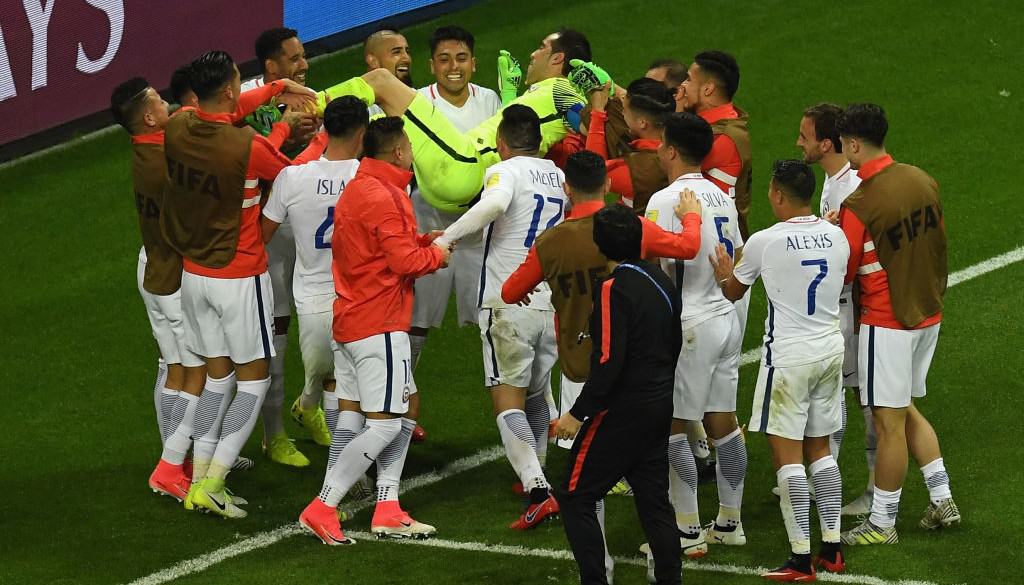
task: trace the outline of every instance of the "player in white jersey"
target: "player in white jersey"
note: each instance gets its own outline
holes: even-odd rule
[[[435,30],[429,41],[431,58],[430,66],[436,82],[418,90],[461,132],[466,132],[493,116],[501,107],[500,99],[495,92],[470,82],[476,69],[476,61],[473,53],[475,41],[471,32],[457,26],[445,26]],[[441,327],[452,291],[456,293],[457,321],[460,326],[471,323],[476,325],[479,281],[483,252],[482,239],[478,233],[462,239],[452,253],[449,266],[418,279],[415,284],[415,297],[410,338],[413,371],[415,369],[430,328]],[[442,212],[425,201],[416,187],[411,194],[418,227],[425,232],[447,229],[460,215]],[[426,437],[419,425],[412,439],[418,442]]]
[[[860,179],[843,152],[838,130],[838,122],[844,110],[835,104],[823,103],[806,109],[801,120],[797,145],[803,152],[804,163],[818,163],[825,174],[820,201],[820,211],[822,219],[837,216],[841,204],[860,184]],[[844,286],[840,300],[840,328],[846,344],[843,365],[843,385],[851,389],[855,396],[859,397],[858,370],[858,338],[855,323],[852,284]],[[865,427],[865,453],[868,470],[867,488],[857,499],[843,507],[843,515],[865,515],[869,513],[873,494],[874,468],[877,441],[871,407],[861,406]],[[838,460],[839,452],[847,425],[847,407],[845,399],[842,403],[842,426],[832,437],[830,444],[832,455]]]
[[[346,185],[354,176],[359,166],[357,158],[362,150],[362,140],[369,122],[366,104],[352,96],[344,96],[330,102],[324,112],[324,126],[328,136],[326,149],[321,159],[285,169],[275,181],[273,194],[263,209],[262,225],[264,240],[276,237],[279,226],[290,223],[294,230],[297,261],[292,286],[299,323],[300,348],[305,372],[305,383],[298,407],[305,413],[322,412],[318,425],[334,431],[339,415],[339,397],[335,392],[336,386],[331,332],[335,291],[332,273],[331,237],[333,233],[335,207]],[[355,392],[350,382],[340,393],[348,411],[359,413],[358,397],[344,392]],[[335,447],[328,434],[325,443]],[[318,408],[322,395],[323,409]]]
[[[692,113],[673,113],[666,118],[663,139],[657,153],[663,169],[672,184],[651,196],[646,216],[667,231],[679,232],[683,228],[672,210],[682,190],[690,189],[702,204],[701,249],[693,260],[662,259],[662,267],[675,281],[682,300],[681,322],[683,341],[676,372],[674,414],[668,452],[673,471],[670,482],[683,551],[690,557],[702,557],[707,551],[706,541],[740,546],[746,542],[740,512],[747,461],[747,451],[735,418],[737,385],[742,333],[733,303],[723,296],[706,259],[721,242],[731,256],[739,254],[743,243],[738,227],[736,206],[732,199],[701,174],[700,164],[712,147],[713,131],[706,121]],[[720,506],[716,520],[702,531],[697,506],[697,468],[687,435],[688,422],[701,421],[718,453],[716,472]]]
[[[710,261],[725,297],[735,300],[743,296],[758,277],[762,278],[770,307],[765,325],[764,348],[756,387],[749,430],[766,433],[772,451],[780,495],[780,505],[793,554],[783,566],[762,576],[775,581],[814,581],[817,567],[840,573],[845,567],[840,541],[841,479],[839,469],[829,447],[829,437],[841,426],[843,339],[839,327],[839,301],[851,250],[842,229],[812,214],[810,207],[815,188],[814,171],[804,162],[789,160],[774,163],[768,200],[780,223],[750,236],[734,272],[732,258],[721,244]],[[808,460],[811,479],[816,489],[816,504],[822,532],[822,546],[813,564],[810,553],[810,497],[804,459]]]
[[[527,510],[509,527],[522,530],[531,528],[558,511],[558,504],[552,495],[540,461],[546,451],[550,413],[548,405],[551,372],[557,357],[550,289],[544,284],[532,295],[528,307],[504,304],[500,294],[503,284],[525,259],[537,236],[562,221],[568,202],[563,186],[565,176],[551,161],[537,156],[541,141],[540,120],[532,109],[518,104],[504,108],[497,135],[497,148],[502,161],[487,170],[480,200],[438,239],[443,245],[484,229],[484,259],[480,276],[479,313],[486,387],[490,389],[497,425],[509,460],[531,498]]]
[[[297,467],[309,466],[309,459],[297,450],[285,431],[282,418],[285,389],[284,367],[293,300],[292,283],[296,259],[295,242],[291,226],[287,221],[278,228],[274,239],[267,242],[268,268],[274,295],[274,331],[273,342],[276,354],[270,361],[271,387],[261,408],[264,431],[264,448],[272,461]],[[242,84],[241,91],[247,91],[279,79],[291,79],[305,86],[308,69],[304,48],[293,28],[274,28],[263,32],[255,41],[255,52],[264,75],[249,80]],[[307,429],[315,440],[321,444],[329,443],[329,432],[323,424],[323,414],[319,406],[310,411],[301,411],[298,398],[292,406],[292,417]],[[263,105],[246,118],[246,122],[265,135],[280,115],[275,105]],[[303,145],[315,130],[312,123],[295,133],[282,147],[283,151],[290,152]]]

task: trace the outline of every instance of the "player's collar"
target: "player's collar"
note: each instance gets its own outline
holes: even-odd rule
[[[886,154],[871,160],[863,164],[858,171],[858,176],[861,180],[866,181],[880,172],[887,167],[893,164],[895,161],[890,155]]]
[[[194,114],[199,118],[205,121],[217,123],[221,123],[232,124],[232,113],[209,113],[198,108],[194,110]]]
[[[793,217],[787,220],[786,219],[786,223],[794,223],[798,224],[809,223],[814,223],[820,221],[820,218],[812,214],[808,216],[801,216]]]
[[[661,146],[661,139],[648,139],[640,138],[630,142],[631,147],[637,150],[655,150]]]
[[[567,219],[578,219],[592,216],[605,207],[605,202],[601,200],[596,200],[594,201],[586,201],[573,205],[569,215],[568,214]]]
[[[852,169],[851,165],[848,161],[842,168],[837,171],[835,175],[831,176],[826,176],[826,180],[832,182],[837,181],[843,177]]]
[[[708,109],[698,113],[698,115],[710,124],[712,124],[722,119],[726,119],[737,118],[739,115],[732,102],[728,102],[728,103]]]
[[[698,171],[689,173],[685,173],[676,178],[674,182],[677,182],[682,180],[686,180],[705,179],[704,175]]]
[[[364,157],[360,162],[359,171],[360,174],[367,174],[381,180],[398,188],[405,189],[409,184],[413,177],[413,173],[386,162],[368,157]]]
[[[142,135],[135,135],[131,136],[131,140],[132,144],[155,144],[162,145],[164,142],[164,138],[165,132],[162,130],[160,131]]]

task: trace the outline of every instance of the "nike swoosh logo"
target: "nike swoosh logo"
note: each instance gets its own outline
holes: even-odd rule
[[[529,510],[525,516],[526,523],[532,523],[537,515],[541,511],[541,506],[539,506],[532,511],[532,514]]]
[[[211,501],[223,512],[226,508],[226,503],[222,503],[217,501],[212,495],[208,494],[207,494],[210,501]]]
[[[401,521],[400,524],[405,527],[407,527],[407,528],[412,526],[412,524],[411,522],[407,522]]]
[[[371,463],[375,463],[377,461],[374,459],[369,457],[367,453],[365,451],[363,454],[365,458],[371,462]]]

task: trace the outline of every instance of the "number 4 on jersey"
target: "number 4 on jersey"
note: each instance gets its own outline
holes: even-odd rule
[[[331,249],[331,243],[330,239],[326,237],[327,231],[333,224],[335,207],[330,205],[327,209],[326,218],[317,229],[314,235],[314,247],[317,249]]]

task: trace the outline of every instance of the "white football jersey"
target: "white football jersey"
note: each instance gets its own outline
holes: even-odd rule
[[[730,255],[735,256],[735,250],[743,246],[743,241],[738,228],[738,216],[733,199],[698,172],[682,175],[664,189],[653,194],[647,206],[646,217],[667,231],[679,234],[682,230],[682,222],[675,216],[674,207],[678,204],[680,192],[687,188],[695,193],[702,206],[701,248],[693,260],[661,259],[662,267],[675,283],[681,299],[681,319],[684,329],[689,329],[712,317],[735,310],[732,302],[725,298],[716,280],[713,267],[708,258],[714,255],[716,246],[721,243],[725,245]]]
[[[770,305],[765,326],[764,355],[766,366],[799,366],[844,353],[844,344],[839,324],[839,301],[850,253],[849,245],[841,228],[812,215],[793,218],[751,235],[734,273],[738,281],[748,286],[761,276]]]
[[[482,269],[479,306],[483,308],[503,308],[509,306],[501,300],[501,288],[510,275],[524,262],[530,248],[541,233],[562,222],[569,202],[563,190],[564,174],[551,160],[533,157],[518,156],[501,162],[490,167],[486,172],[481,200],[495,196],[512,197],[505,211],[484,230],[484,257]],[[542,282],[539,293],[532,294],[529,309],[553,311],[550,299],[550,289]]]
[[[833,176],[826,176],[823,184],[820,202],[820,209],[822,217],[832,210],[838,210],[845,199],[856,190],[861,181],[856,172],[851,169],[851,165],[848,163]]]
[[[435,83],[419,89],[418,92],[428,98],[432,103],[452,124],[459,131],[464,133],[474,128],[497,113],[501,107],[501,102],[497,93],[492,90],[468,83],[469,97],[463,106],[459,107],[452,104],[442,97]]]
[[[335,206],[347,183],[354,177],[359,165],[357,160],[332,161],[321,159],[301,165],[284,168],[275,180],[271,194],[262,212],[269,219],[278,223],[290,222],[294,233],[296,257],[293,279],[293,295],[297,314],[307,314],[331,311],[335,295],[331,266],[331,240],[333,232]]]
[[[245,92],[256,88],[264,86],[264,81],[262,75],[254,78],[247,80],[241,83],[240,90],[241,92]]]

